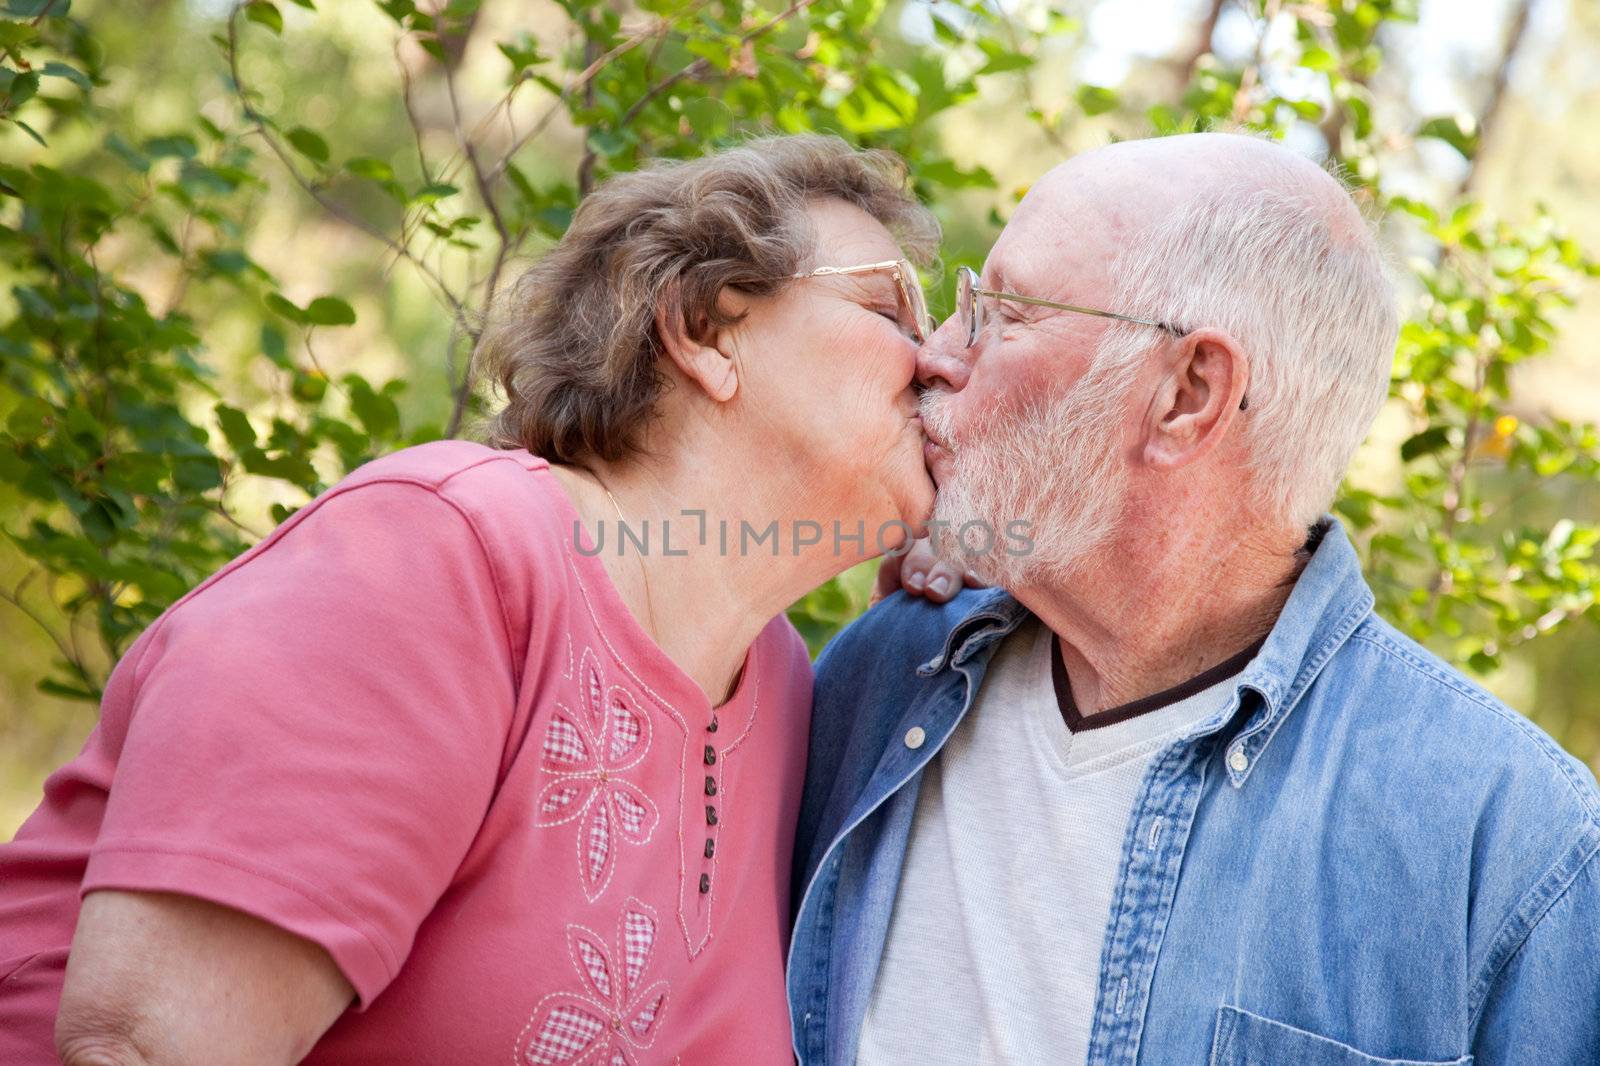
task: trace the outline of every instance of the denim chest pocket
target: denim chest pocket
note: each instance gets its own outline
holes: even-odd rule
[[[1219,1007],[1209,1066],[1472,1066],[1473,1056],[1442,1060],[1395,1059],[1370,1055],[1339,1041],[1297,1028],[1230,1006]]]

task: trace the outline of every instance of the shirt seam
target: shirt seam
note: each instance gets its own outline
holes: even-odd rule
[[[1350,639],[1364,643],[1412,668],[1416,672],[1494,715],[1516,729],[1532,742],[1539,753],[1562,777],[1571,789],[1573,796],[1585,810],[1593,827],[1600,828],[1600,810],[1572,766],[1550,748],[1554,745],[1527,718],[1455,679],[1405,648],[1379,635],[1358,630]]]
[[[441,488],[455,476],[489,462],[515,460],[506,453],[482,457],[451,473],[436,483],[413,476],[396,474],[379,476],[367,480],[337,485],[314,499],[312,503],[275,529],[245,553],[256,552],[247,559],[242,555],[233,559],[197,585],[169,607],[140,637],[149,638],[135,666],[134,682],[140,684],[136,668],[142,665],[159,633],[170,625],[170,619],[186,604],[200,593],[261,558],[280,544],[305,520],[331,500],[367,487],[386,484],[410,486],[423,490],[452,508],[467,525],[489,571],[502,625],[502,633],[513,672],[515,687],[520,691],[522,666],[516,655],[500,576],[477,525],[456,501],[442,493]]]
[[[1574,844],[1574,848],[1587,845],[1587,853],[1567,871],[1559,859],[1521,896],[1505,917],[1490,948],[1482,973],[1472,985],[1469,995],[1468,1032],[1475,1032],[1481,1021],[1481,1015],[1489,1001],[1489,991],[1494,982],[1514,960],[1533,933],[1600,854],[1600,833],[1591,832]],[[1541,905],[1537,901],[1541,893],[1549,893]],[[1522,915],[1525,907],[1537,912],[1528,916]]]
[[[383,963],[391,982],[399,973],[398,957],[381,935],[368,930],[360,917],[313,885],[302,882],[294,874],[266,864],[257,863],[224,849],[175,844],[142,838],[125,838],[109,844],[97,844],[91,848],[90,858],[107,853],[171,855],[192,858],[228,867],[295,893],[343,927],[359,935],[374,951]]]

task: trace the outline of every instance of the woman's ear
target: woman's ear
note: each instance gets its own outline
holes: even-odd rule
[[[738,366],[731,351],[724,351],[727,331],[714,326],[703,313],[695,313],[697,321],[689,322],[678,291],[672,290],[664,296],[656,311],[655,327],[664,351],[683,375],[710,398],[718,402],[730,401],[738,390]]]
[[[1144,450],[1144,461],[1157,469],[1177,469],[1201,458],[1223,440],[1244,402],[1250,366],[1240,343],[1226,331],[1207,328],[1190,333],[1179,339],[1180,352],[1158,390],[1151,410]]]

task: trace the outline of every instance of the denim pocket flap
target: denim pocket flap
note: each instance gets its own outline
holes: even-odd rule
[[[1472,1066],[1472,1055],[1446,1060],[1425,1060],[1385,1058],[1368,1054],[1339,1041],[1287,1025],[1235,1007],[1221,1006],[1218,1012],[1209,1066]]]

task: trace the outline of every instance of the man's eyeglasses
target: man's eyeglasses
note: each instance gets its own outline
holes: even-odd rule
[[[1165,322],[1139,318],[1119,313],[1037,298],[1003,291],[980,288],[978,275],[970,268],[964,266],[957,269],[957,310],[964,329],[966,347],[972,347],[984,325],[982,297],[1044,307],[1149,326],[1163,331],[1174,337],[1183,337],[1187,332]],[[1248,408],[1248,397],[1241,397],[1240,410]]]
[[[846,267],[827,266],[792,275],[795,280],[823,276],[845,276],[886,271],[891,273],[896,283],[899,300],[898,312],[902,319],[902,324],[911,330],[918,344],[925,343],[936,327],[927,307],[926,298],[914,267],[907,259],[894,260]]]
[[[1183,336],[1184,332],[1167,323],[1144,319],[1118,313],[1058,302],[1003,291],[980,288],[978,275],[970,268],[963,266],[957,270],[957,307],[966,335],[966,346],[970,347],[975,343],[984,323],[982,303],[979,296],[1129,322],[1158,328],[1174,336]]]

